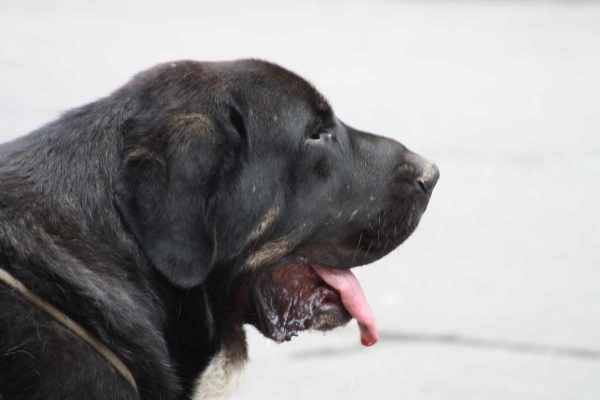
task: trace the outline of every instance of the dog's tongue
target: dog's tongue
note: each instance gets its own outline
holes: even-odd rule
[[[375,344],[378,340],[378,335],[375,318],[368,303],[358,280],[350,270],[336,270],[314,265],[311,266],[315,271],[326,283],[339,292],[343,305],[352,316],[357,320],[361,333],[361,341],[364,346],[370,346]]]

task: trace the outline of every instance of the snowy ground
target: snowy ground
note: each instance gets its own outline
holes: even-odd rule
[[[378,319],[383,341],[372,349],[360,349],[355,325],[327,334],[305,335],[286,345],[272,345],[249,328],[251,362],[243,388],[234,399],[318,398],[341,399],[600,399],[600,3],[583,1],[549,2],[344,2],[340,1],[252,3],[164,2],[160,5],[138,0],[123,5],[109,0],[83,10],[83,2],[3,1],[0,5],[0,141],[16,137],[56,117],[60,112],[109,93],[136,72],[159,62],[186,58],[212,60],[254,56],[278,62],[310,79],[327,95],[340,117],[354,126],[397,138],[410,148],[438,162],[442,176],[420,228],[403,247],[385,259],[357,272]]]

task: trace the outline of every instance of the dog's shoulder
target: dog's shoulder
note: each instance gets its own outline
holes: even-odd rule
[[[0,284],[0,398],[22,400],[41,399],[91,398],[136,399],[137,395],[126,381],[96,352],[72,332],[58,323],[43,311],[37,308],[5,286]],[[96,384],[85,383],[85,376],[94,376]]]

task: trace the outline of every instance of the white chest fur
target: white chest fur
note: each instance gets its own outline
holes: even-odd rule
[[[239,388],[242,380],[247,358],[245,337],[242,337],[242,343],[235,343],[232,348],[226,343],[223,344],[219,352],[213,357],[208,366],[203,372],[197,380],[195,392],[193,400],[221,400],[226,398],[233,392]],[[243,342],[243,350],[239,347]]]

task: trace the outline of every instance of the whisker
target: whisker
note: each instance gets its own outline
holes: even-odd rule
[[[362,238],[363,234],[361,232],[357,246],[354,253],[351,265],[352,267],[354,264],[355,258],[358,251],[360,247],[360,245]]]
[[[373,243],[373,242],[372,240],[364,256],[363,261],[365,261],[367,256],[368,256],[368,254]]]

